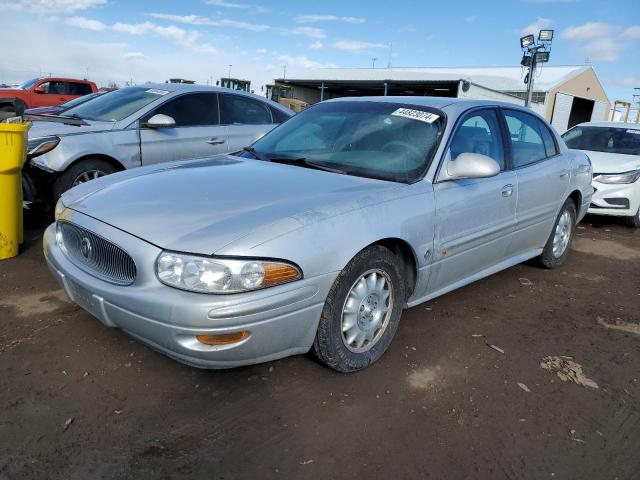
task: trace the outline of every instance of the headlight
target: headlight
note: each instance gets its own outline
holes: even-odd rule
[[[28,142],[28,158],[33,158],[39,156],[48,152],[54,149],[60,142],[60,138],[56,136],[49,136],[47,137],[43,137],[31,139]]]
[[[198,256],[167,252],[162,252],[156,260],[156,272],[160,281],[169,286],[194,292],[209,293],[234,293],[255,290],[286,283],[302,278],[302,272],[295,266],[285,262],[255,259],[227,259]]]
[[[607,184],[628,184],[633,183],[640,178],[640,169],[631,171],[617,174],[601,174],[594,177],[594,181]]]

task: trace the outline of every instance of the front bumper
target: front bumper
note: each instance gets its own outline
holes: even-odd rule
[[[589,208],[588,213],[593,214],[628,217],[636,215],[640,207],[640,181],[629,184],[606,184],[594,181],[593,184],[595,190]]]
[[[328,274],[258,291],[228,295],[211,295],[186,292],[163,285],[156,279],[154,269],[155,259],[161,250],[153,245],[77,212],[73,212],[71,221],[106,238],[126,249],[136,262],[138,271],[135,282],[129,286],[114,285],[96,278],[75,266],[58,246],[55,237],[55,224],[50,225],[44,234],[44,252],[49,267],[71,300],[100,320],[106,326],[119,328],[140,341],[182,363],[201,368],[226,368],[258,363],[307,352],[312,345],[326,296],[337,274]],[[250,337],[232,345],[212,346],[199,343],[195,336],[238,332],[243,330],[250,331]]]

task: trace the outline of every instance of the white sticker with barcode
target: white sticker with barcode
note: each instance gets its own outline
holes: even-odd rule
[[[390,115],[397,116],[412,119],[431,124],[435,121],[440,118],[439,115],[434,114],[429,112],[419,110],[404,108],[399,108]]]
[[[626,133],[633,134],[635,134],[640,135],[640,130],[628,129],[627,131],[626,129]]]
[[[149,89],[145,92],[148,93],[158,95],[165,95],[169,93],[170,92],[166,90],[156,89]]]

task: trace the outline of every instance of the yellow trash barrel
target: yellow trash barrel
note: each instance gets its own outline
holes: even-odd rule
[[[26,123],[18,123],[14,124],[0,123],[0,260],[13,257],[18,254],[18,248],[23,240],[23,206],[21,169],[26,160],[27,146],[27,134],[30,124]]]

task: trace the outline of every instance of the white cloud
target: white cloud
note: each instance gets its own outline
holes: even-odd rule
[[[207,43],[198,42],[200,35],[197,31],[187,31],[179,27],[173,25],[167,26],[160,26],[151,22],[144,22],[135,24],[117,23],[112,26],[113,30],[120,32],[128,33],[134,35],[142,35],[151,33],[172,40],[181,45],[203,53],[216,53],[216,48]]]
[[[613,25],[601,22],[588,22],[579,26],[573,26],[566,29],[562,32],[562,37],[568,40],[593,40],[599,37],[604,37],[615,33],[619,28]]]
[[[476,21],[478,17],[476,15],[465,16],[464,21],[467,23],[472,23]]]
[[[551,27],[554,23],[552,19],[540,17],[537,17],[535,21],[525,27],[520,31],[521,35],[527,35],[532,34],[537,35],[541,29],[547,29]]]
[[[257,24],[225,19],[215,19],[194,15],[178,15],[159,13],[151,13],[150,16],[154,18],[172,21],[185,24],[207,26],[214,26],[235,28],[253,31],[264,31],[270,29],[270,26],[261,24]]]
[[[623,33],[622,32],[622,37],[630,39],[640,39],[640,25],[635,25],[625,29]]]
[[[316,41],[309,46],[310,49],[317,50],[322,49],[324,45],[323,44],[321,41]]]
[[[365,19],[357,17],[346,16],[324,15],[300,15],[295,17],[295,21],[299,23],[306,23],[329,22],[340,22],[354,24],[360,24],[365,22]]]
[[[248,9],[252,6],[246,4],[242,4],[230,2],[228,2],[225,0],[206,0],[206,4],[212,5],[220,7],[240,9]]]
[[[265,48],[260,48],[256,50],[256,53],[263,54],[267,53],[269,51]]]
[[[65,23],[69,25],[88,30],[96,31],[97,32],[104,31],[107,27],[105,24],[97,20],[91,19],[85,17],[79,16],[75,16],[67,19]]]
[[[622,86],[629,87],[637,87],[640,83],[640,74],[633,76],[629,76],[621,78],[617,78],[611,79],[612,83]]]
[[[130,61],[142,60],[146,59],[146,57],[143,53],[139,52],[127,52],[121,57],[125,60]]]
[[[74,12],[80,10],[85,10],[96,6],[105,5],[108,0],[0,0],[0,10],[12,10],[16,11],[25,10],[41,13],[45,12],[58,14]]]
[[[283,30],[283,33],[288,33],[296,35],[306,36],[310,38],[321,39],[326,37],[324,30],[319,28],[313,27],[308,27],[296,27],[292,29],[287,30]]]
[[[624,29],[620,26],[601,22],[588,22],[582,25],[572,26],[566,29],[562,33],[562,38],[574,43],[577,49],[583,54],[593,61],[613,61],[617,60],[632,40],[640,39],[640,25],[631,26]]]
[[[337,67],[333,64],[325,64],[315,61],[309,59],[303,55],[296,56],[282,55],[277,58],[281,61],[289,65],[301,67],[307,69],[322,68],[326,68]]]
[[[330,45],[334,48],[352,53],[356,53],[360,52],[364,50],[375,49],[388,48],[388,45],[380,43],[365,42],[359,41],[338,41]]]

